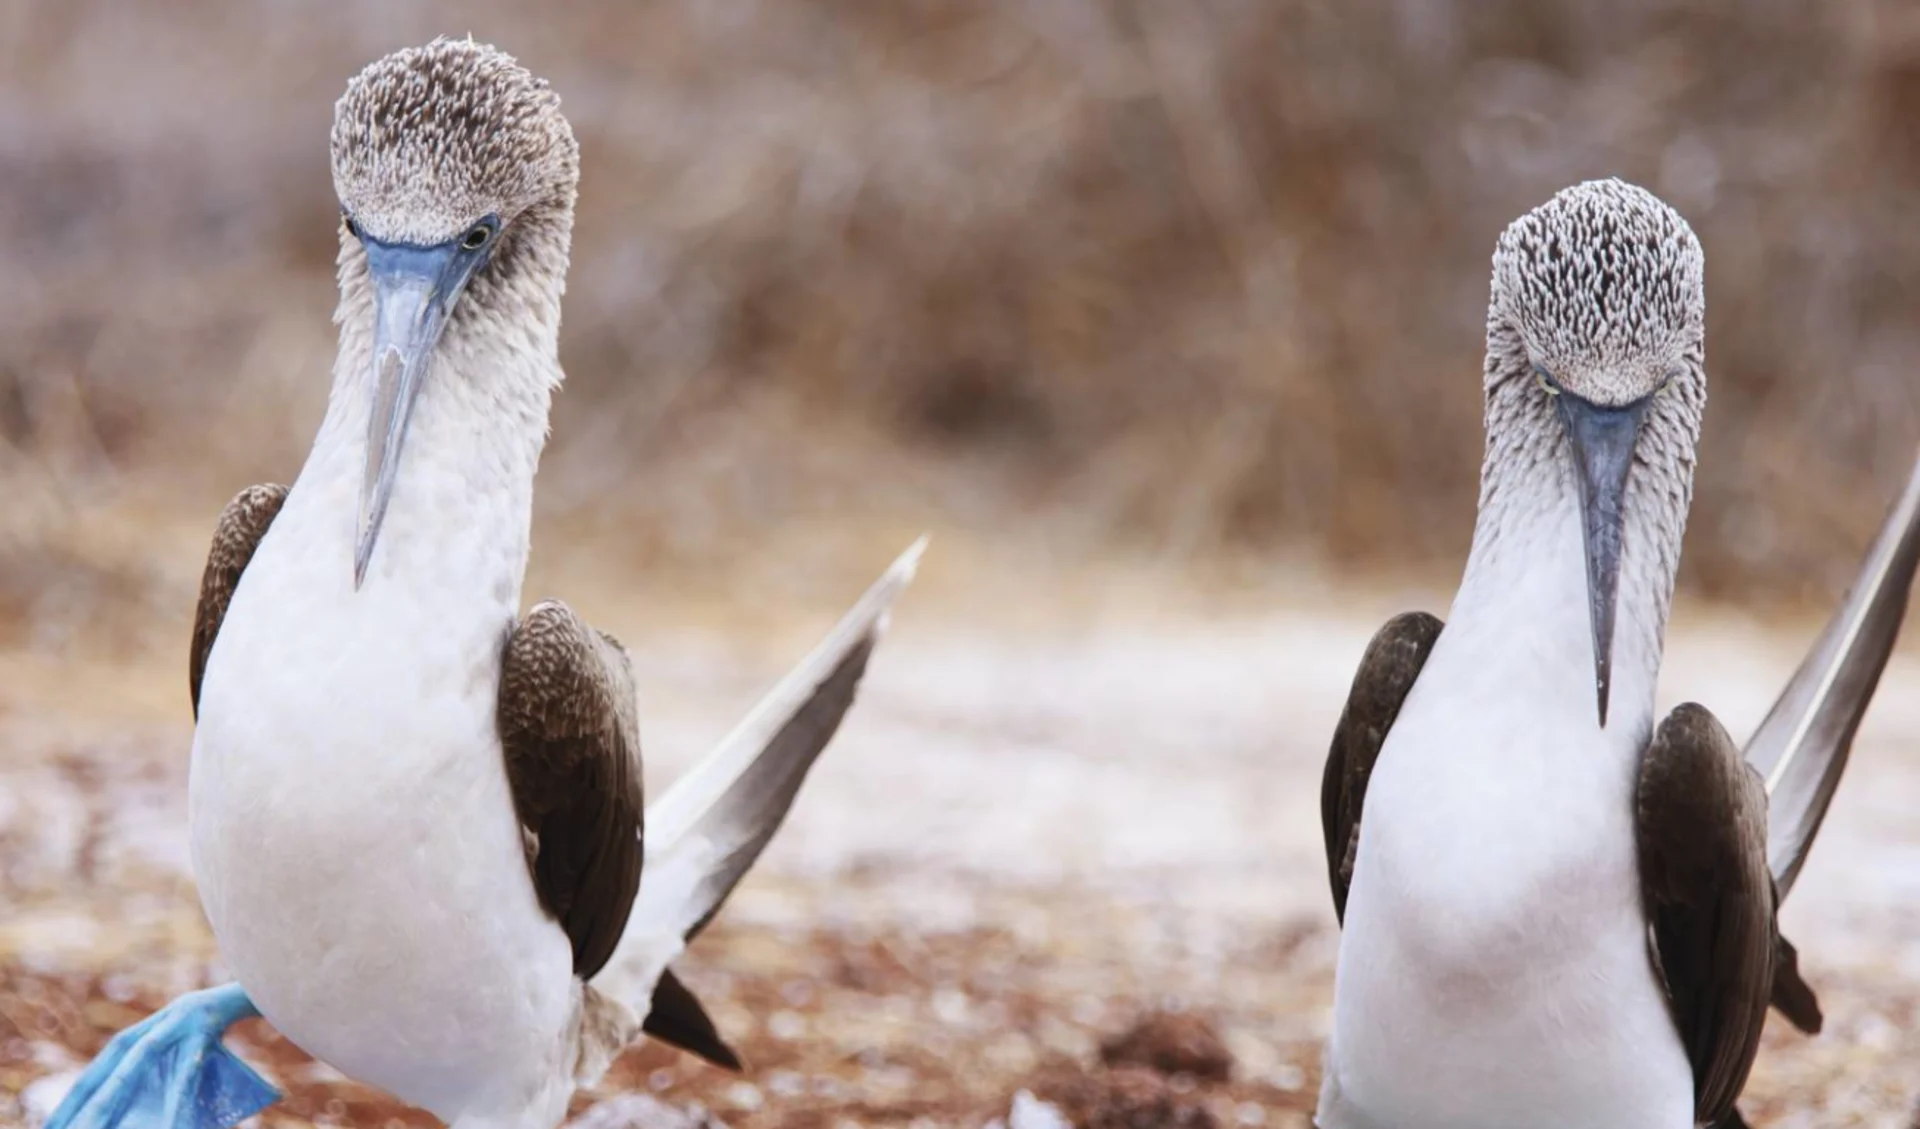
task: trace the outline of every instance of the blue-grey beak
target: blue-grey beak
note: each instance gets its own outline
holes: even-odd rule
[[[430,247],[385,242],[362,236],[374,291],[375,319],[368,443],[354,565],[355,590],[363,583],[388,506],[411,416],[436,347],[453,308],[471,277],[487,259],[492,235],[474,245],[476,229],[461,238]]]
[[[1600,727],[1605,728],[1609,701],[1611,660],[1624,523],[1624,503],[1638,432],[1652,396],[1618,407],[1599,406],[1563,391],[1553,397],[1560,420],[1569,438],[1580,495]]]

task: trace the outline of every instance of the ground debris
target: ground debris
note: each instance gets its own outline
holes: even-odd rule
[[[1085,1071],[1072,1068],[1053,1068],[1036,1077],[1030,1089],[1038,1098],[1058,1108],[1077,1129],[1217,1129],[1218,1122],[1190,1080],[1173,1079],[1144,1067],[1126,1064],[1116,1068]]]
[[[1232,1057],[1214,1026],[1208,1019],[1191,1012],[1151,1012],[1128,1030],[1103,1042],[1100,1051],[1102,1061],[1110,1068],[1131,1064],[1169,1075],[1183,1074],[1210,1081],[1226,1081],[1232,1070]]]
[[[1070,1129],[1071,1124],[1056,1106],[1034,1097],[1030,1090],[1022,1089],[1015,1093],[1006,1120],[989,1123],[989,1129],[1065,1129]]]
[[[591,1129],[644,1098],[744,1129],[1013,1129],[1014,1097],[1025,1090],[1023,1125],[1053,1108],[1073,1125],[1309,1129],[1328,1026],[1338,934],[1327,906],[1316,802],[1324,726],[1275,722],[1337,704],[1347,680],[1323,654],[1358,654],[1372,629],[1287,621],[1254,632],[1124,633],[1028,650],[894,640],[892,684],[842,738],[767,857],[676,967],[750,1067],[736,1075],[649,1040],[627,1051],[569,1111]],[[188,860],[185,722],[101,713],[141,680],[79,664],[0,682],[0,1126],[32,1126],[106,1040],[183,992],[229,980],[193,890]],[[1740,1108],[1761,1129],[1913,1129],[1920,1057],[1920,909],[1903,897],[1920,842],[1911,813],[1920,789],[1920,715],[1884,690],[1788,916],[1828,1025],[1816,1039],[1771,1021]],[[262,1128],[426,1129],[439,1121],[314,1062],[262,1020],[237,1024],[226,1042],[287,1095],[259,1118]],[[650,648],[663,747],[691,757],[741,706],[718,698],[683,643]],[[1777,669],[1743,666],[1744,647],[1676,641],[1675,681],[1732,707],[1735,728],[1756,723],[1803,642],[1774,652]],[[150,696],[176,710],[178,672],[171,652]],[[1202,717],[1216,754],[1196,766],[1192,733]],[[1129,708],[1164,692],[1183,704],[1137,716]],[[1889,667],[1888,688],[1915,683],[1905,655]],[[1278,703],[1269,692],[1273,669],[1299,673]],[[652,769],[673,778],[684,764],[665,752]]]
[[[599,1102],[568,1122],[568,1129],[728,1129],[726,1123],[716,1118],[698,1103],[685,1107],[673,1106],[645,1094],[620,1094]]]

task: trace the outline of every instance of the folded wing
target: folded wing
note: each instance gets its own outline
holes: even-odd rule
[[[196,719],[205,668],[224,618],[245,569],[283,505],[289,488],[275,483],[248,487],[233,498],[220,514],[203,574],[194,623],[189,660],[190,697]]]
[[[1394,617],[1375,634],[1362,658],[1337,726],[1323,774],[1321,805],[1328,874],[1338,921],[1344,922],[1344,908],[1351,883],[1366,789],[1378,755],[1442,628],[1441,620],[1425,612],[1412,612]]]
[[[613,953],[626,926],[641,877],[643,802],[634,688],[627,657],[617,641],[589,627],[561,601],[547,601],[535,606],[512,632],[505,649],[497,701],[497,722],[513,801],[528,850],[528,863],[540,902],[564,929],[573,945],[575,974],[585,980],[599,972]]]
[[[1675,709],[1658,728],[1643,757],[1636,790],[1636,836],[1643,900],[1652,931],[1656,964],[1666,984],[1672,1013],[1694,1071],[1697,1121],[1716,1126],[1729,1116],[1752,1066],[1773,988],[1777,905],[1766,855],[1766,797],[1763,783],[1720,724],[1703,708],[1690,702]]]

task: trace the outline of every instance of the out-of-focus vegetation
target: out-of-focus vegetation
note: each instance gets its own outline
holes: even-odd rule
[[[741,528],[849,526],[870,517],[1035,536],[1088,553],[1116,546],[1183,559],[1300,549],[1364,567],[1451,573],[1467,543],[1480,452],[1479,367],[1488,255],[1503,224],[1569,182],[1615,173],[1651,187],[1687,215],[1708,247],[1711,399],[1684,580],[1695,591],[1827,598],[1845,581],[1920,440],[1920,13],[1900,0],[678,0],[570,4],[13,0],[0,14],[0,603],[13,612],[101,585],[73,528],[89,506],[178,498],[205,519],[237,486],[297,470],[329,381],[335,224],[325,142],[334,98],[358,66],[398,46],[466,31],[501,45],[556,85],[583,144],[585,178],[563,337],[568,377],[543,482],[543,520],[624,529],[658,554],[715,555]]]

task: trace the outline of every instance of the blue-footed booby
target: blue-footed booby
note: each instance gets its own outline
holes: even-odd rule
[[[1708,710],[1687,702],[1656,723],[1655,694],[1705,404],[1703,251],[1685,220],[1650,193],[1614,179],[1568,187],[1506,229],[1494,254],[1484,374],[1486,444],[1473,546],[1447,623],[1419,612],[1392,619],[1368,645],[1336,729],[1321,792],[1326,858],[1341,935],[1317,1123],[1323,1129],[1670,1129],[1742,1125],[1737,1108],[1770,1003],[1805,1032],[1817,1031],[1822,1016],[1775,915],[1807,852],[1897,634],[1920,553],[1920,467],[1895,507],[1847,599],[1743,752]]]
[[[495,48],[445,39],[378,60],[353,79],[337,105],[330,147],[339,204],[339,348],[325,420],[294,484],[244,490],[221,515],[204,575],[191,649],[190,684],[196,717],[189,783],[191,854],[203,907],[236,982],[183,997],[115,1038],[76,1083],[50,1122],[53,1129],[105,1126],[228,1127],[278,1095],[219,1040],[234,1020],[258,1014],[314,1057],[464,1129],[547,1129],[562,1121],[570,1096],[643,1032],[725,1066],[740,1062],[671,966],[759,855],[846,712],[894,601],[912,576],[923,544],[908,549],[824,640],[714,751],[643,811],[634,683],[626,651],[556,600],[520,612],[535,475],[561,370],[556,347],[578,176],[578,145],[550,87]]]

